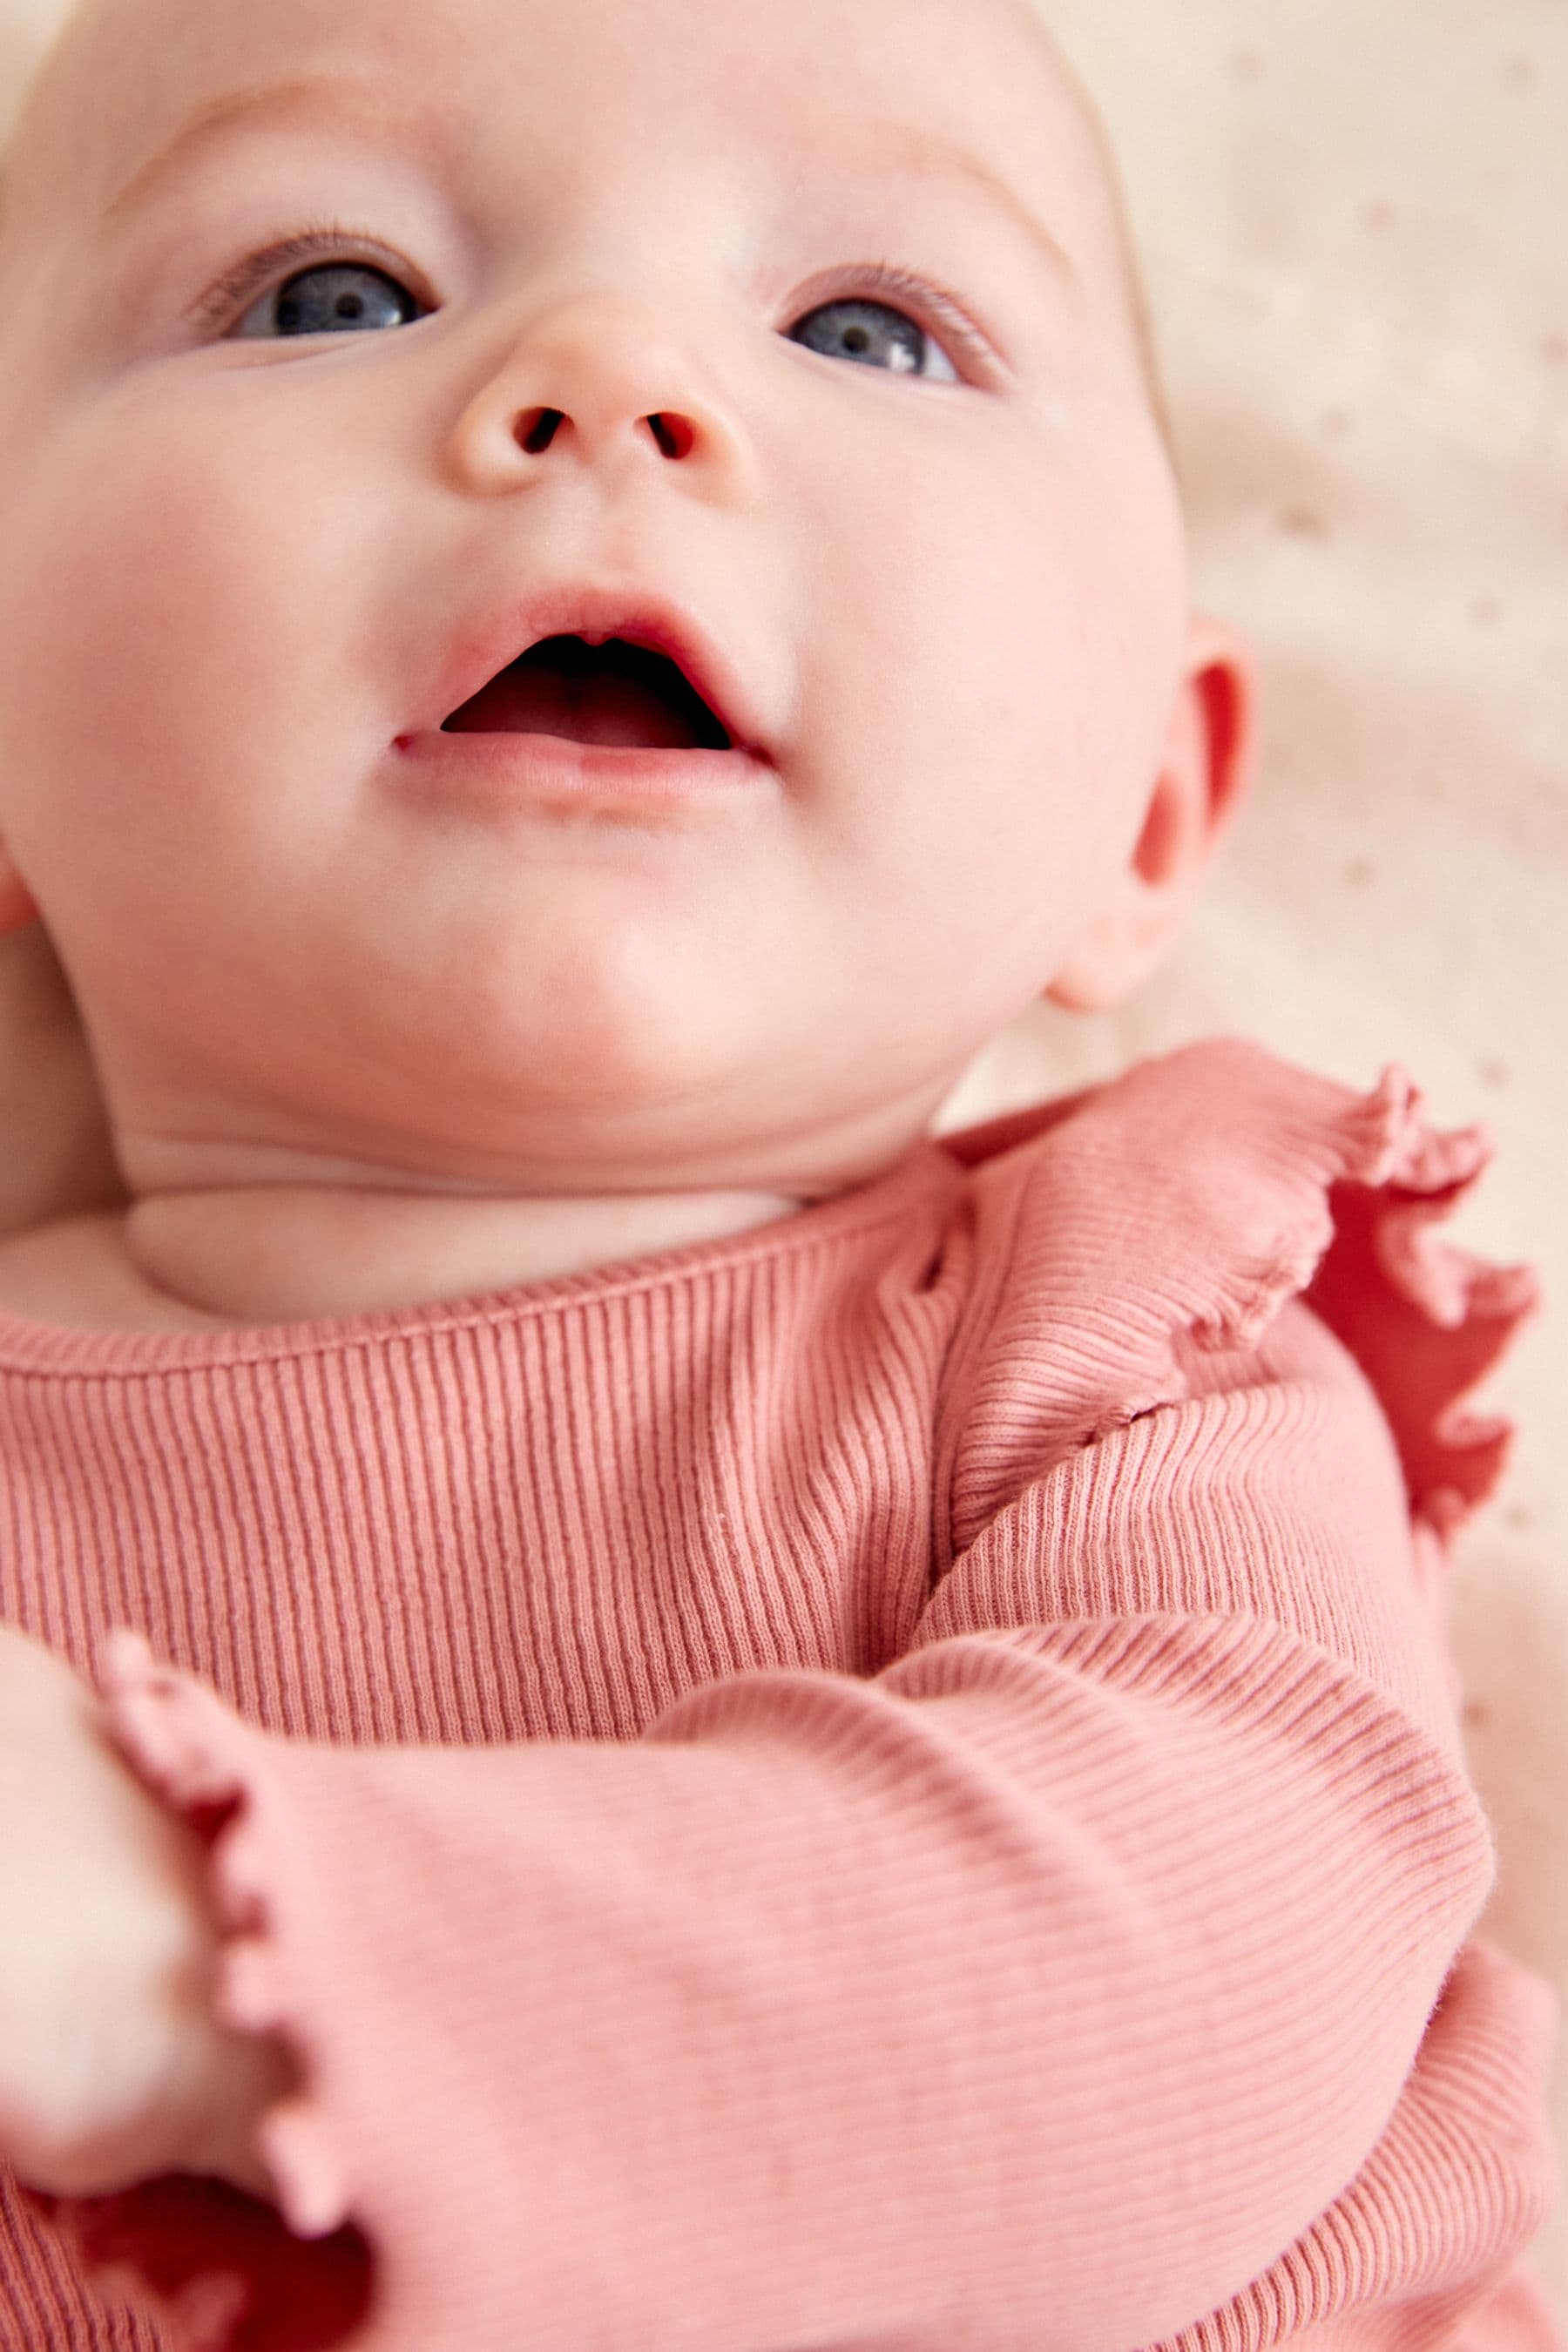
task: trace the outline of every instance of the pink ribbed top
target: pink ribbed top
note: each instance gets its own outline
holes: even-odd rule
[[[126,1754],[209,1837],[231,2019],[289,2039],[304,2084],[262,2127],[279,2208],[181,2178],[95,2202],[0,2201],[0,2340],[12,2352],[1240,2352],[1290,2342],[1325,2352],[1547,2352],[1558,2340],[1520,2262],[1554,2189],[1542,2089],[1555,2013],[1548,1989],[1473,1935],[1495,1871],[1490,1831],[1464,1768],[1441,1612],[1446,1537],[1495,1482],[1506,1433],[1455,1410],[1530,1305],[1531,1285],[1436,1246],[1433,1224],[1485,1162],[1483,1138],[1434,1135],[1397,1073],[1364,1099],[1238,1045],[1196,1047],[1017,1121],[921,1150],[874,1184],[760,1232],[632,1266],[400,1314],[167,1337],[72,1331],[0,1316],[0,1610],[100,1675]]]

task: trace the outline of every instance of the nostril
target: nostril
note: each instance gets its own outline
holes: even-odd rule
[[[689,422],[683,418],[656,414],[646,419],[662,453],[668,457],[684,458],[689,452],[695,436]]]
[[[563,413],[547,406],[526,412],[513,429],[521,446],[528,454],[541,454],[548,448],[563,419]],[[696,437],[689,421],[659,413],[645,418],[660,450],[666,457],[683,457],[689,454]]]
[[[547,448],[563,417],[563,413],[548,407],[533,410],[519,422],[518,433],[521,446],[528,454],[541,454]]]

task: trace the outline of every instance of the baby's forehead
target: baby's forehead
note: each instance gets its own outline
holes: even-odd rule
[[[791,164],[821,159],[829,119],[853,147],[858,121],[876,119],[945,142],[950,154],[973,158],[1070,252],[1080,275],[1136,314],[1141,306],[1115,165],[1095,108],[1031,0],[574,0],[568,15],[552,0],[77,0],[29,92],[3,171],[0,217],[9,236],[35,207],[101,204],[188,120],[224,97],[317,74],[356,74],[417,91],[458,126],[504,120],[529,89],[548,84],[551,121],[621,111],[629,124],[664,128],[670,149],[702,158],[725,147],[766,149]]]
[[[47,120],[52,151],[85,155],[85,131],[106,160],[123,164],[189,113],[226,91],[360,65],[380,78],[414,79],[475,118],[506,117],[527,82],[548,82],[552,100],[581,111],[637,103],[644,119],[697,130],[706,110],[729,114],[742,131],[755,120],[782,146],[808,144],[822,116],[875,104],[911,122],[960,132],[968,145],[1017,178],[1044,163],[1054,175],[1102,169],[1089,104],[1030,0],[730,0],[718,11],[710,0],[574,0],[567,41],[557,0],[72,0],[23,105],[16,146],[27,147],[29,128]]]

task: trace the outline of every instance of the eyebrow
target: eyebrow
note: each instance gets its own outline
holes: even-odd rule
[[[355,127],[405,134],[418,131],[426,119],[387,86],[352,77],[314,75],[230,91],[204,107],[136,171],[105,208],[104,224],[115,223],[147,200],[158,182],[237,127],[328,119],[330,128]],[[849,134],[856,163],[909,171],[918,177],[952,181],[978,195],[1016,229],[1056,278],[1077,278],[1071,260],[1057,237],[991,163],[950,133],[889,117],[837,117]]]
[[[354,78],[317,75],[226,92],[198,110],[152,156],[140,165],[104,209],[104,224],[117,222],[143,203],[164,176],[237,127],[325,119],[331,128],[378,129],[403,136],[420,128],[425,117],[398,98],[391,87]]]
[[[874,168],[878,158],[865,151],[879,148],[885,163],[929,179],[947,179],[968,188],[1018,231],[1055,277],[1076,281],[1077,271],[1066,249],[1053,233],[990,162],[952,134],[892,118],[841,118],[855,142],[856,159]]]

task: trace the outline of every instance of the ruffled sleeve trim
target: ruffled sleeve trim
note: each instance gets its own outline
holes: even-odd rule
[[[249,1769],[258,1738],[207,1686],[158,1662],[142,1636],[121,1629],[105,1644],[100,1680],[111,1731],[127,1759],[155,1795],[210,1836],[209,1888],[221,1942],[214,2003],[220,2020],[237,2031],[276,2036],[288,2048],[307,2087],[274,2103],[258,2126],[258,2147],[275,2183],[277,2205],[297,2237],[317,2240],[341,2228],[350,2217],[350,2189],[329,2128],[310,2088],[316,2066],[270,1910],[270,1891],[279,1885],[263,1774]]]
[[[1184,1048],[1044,1111],[948,1139],[948,1148],[973,1171],[981,1220],[991,1228],[994,1273],[953,1366],[951,1528],[955,1550],[1057,1459],[1144,1413],[1191,1396],[1204,1356],[1256,1346],[1289,1300],[1304,1297],[1349,1349],[1373,1387],[1400,1453],[1413,1518],[1444,1538],[1494,1492],[1510,1451],[1511,1425],[1467,1403],[1540,1301],[1531,1271],[1488,1265],[1458,1248],[1440,1231],[1490,1163],[1493,1144],[1482,1127],[1443,1132],[1428,1123],[1420,1089],[1395,1066],[1364,1095],[1295,1067],[1244,1041],[1223,1039]],[[986,1433],[983,1450],[964,1438],[977,1426]]]
[[[237,2031],[275,2035],[293,2056],[300,2089],[275,2102],[257,2127],[257,2149],[275,2186],[273,2204],[219,2179],[174,2172],[99,2198],[38,2200],[101,2288],[128,2293],[175,2352],[329,2352],[358,2338],[374,2301],[374,2266],[366,2235],[350,2218],[349,2174],[316,2090],[323,2055],[304,2022],[309,2003],[295,1981],[301,1920],[281,1916],[299,1893],[283,1864],[298,1837],[288,1822],[289,1776],[276,1769],[289,1748],[249,1727],[205,1685],[157,1662],[142,1636],[123,1629],[110,1635],[97,1661],[109,1728],[127,1761],[157,1797],[185,1818],[208,1844],[207,1884],[220,1943],[213,2003],[219,2017]]]
[[[1496,1492],[1512,1445],[1512,1423],[1499,1413],[1475,1411],[1468,1401],[1542,1303],[1539,1280],[1529,1266],[1495,1266],[1457,1245],[1442,1230],[1492,1162],[1495,1146],[1484,1127],[1439,1133],[1426,1124],[1422,1094],[1396,1066],[1368,1102],[1377,1119],[1367,1159],[1352,1162],[1327,1196],[1332,1232],[1305,1297],[1356,1359],[1379,1395],[1397,1443],[1414,1515],[1445,1538]]]

